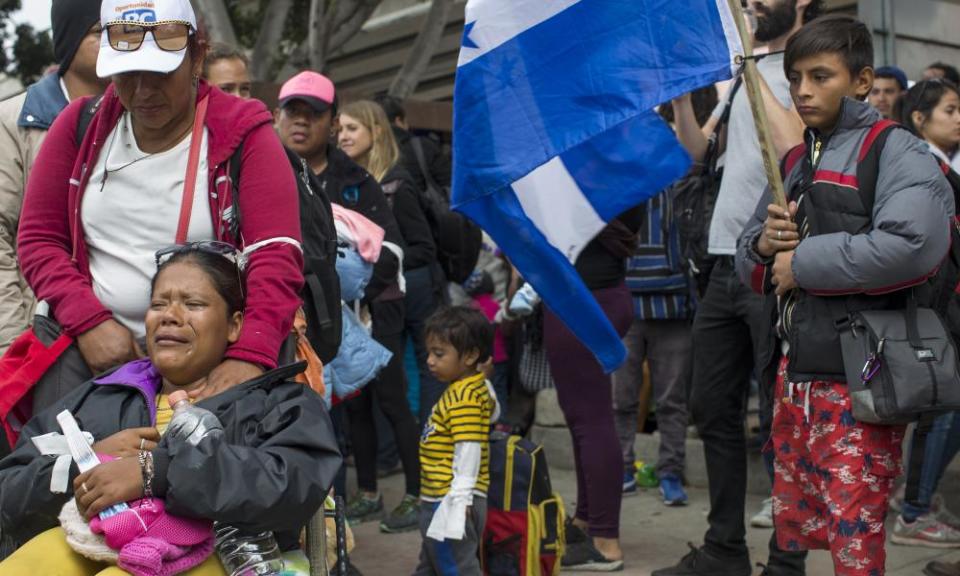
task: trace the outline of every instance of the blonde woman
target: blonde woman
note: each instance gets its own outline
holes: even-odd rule
[[[372,101],[356,101],[344,106],[340,113],[339,147],[355,162],[369,172],[380,184],[396,219],[406,245],[402,264],[406,287],[403,315],[391,322],[396,329],[398,348],[388,346],[395,355],[392,362],[402,363],[406,337],[412,337],[417,357],[420,379],[420,422],[424,422],[443,391],[443,385],[432,376],[426,366],[427,353],[423,337],[424,323],[441,302],[442,277],[431,230],[419,201],[420,193],[408,172],[402,167],[398,147],[384,110]],[[386,401],[381,393],[373,394],[365,393],[347,403],[358,478],[359,494],[348,504],[348,515],[356,519],[370,518],[383,508],[377,488],[377,440],[373,417],[373,397],[382,404]],[[405,465],[408,486],[403,501],[379,526],[384,533],[417,529],[419,491],[414,489]],[[402,370],[381,373],[376,389],[388,388],[395,393],[399,388],[406,398],[406,381]],[[397,437],[398,446],[410,440]],[[383,381],[387,378],[399,378],[401,382]]]

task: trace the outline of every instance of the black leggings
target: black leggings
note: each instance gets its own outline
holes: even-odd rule
[[[405,477],[407,494],[418,496],[420,483],[418,446],[419,436],[417,425],[406,398],[407,386],[403,365],[404,357],[403,321],[404,305],[402,300],[373,304],[371,312],[374,324],[373,337],[394,354],[377,378],[370,382],[359,396],[346,402],[350,422],[349,426],[357,472],[358,486],[362,491],[377,492],[377,459],[378,445],[373,413],[374,398],[392,427]]]

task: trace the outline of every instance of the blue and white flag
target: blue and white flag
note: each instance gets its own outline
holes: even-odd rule
[[[469,0],[455,86],[453,205],[485,229],[547,304],[592,351],[608,373],[621,364],[626,353],[619,337],[572,265],[584,247],[615,217],[642,202],[685,174],[691,162],[668,126],[653,112],[654,107],[686,92],[730,77],[735,69],[734,57],[743,52],[726,0]]]

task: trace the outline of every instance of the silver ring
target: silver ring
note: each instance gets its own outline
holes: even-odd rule
[[[138,448],[142,451],[144,449],[145,439],[143,438],[141,438],[140,447]]]
[[[84,494],[89,493],[89,490],[84,481],[80,484],[84,491]]]
[[[782,234],[782,230],[778,230],[777,233],[777,239],[780,240],[781,240]]]

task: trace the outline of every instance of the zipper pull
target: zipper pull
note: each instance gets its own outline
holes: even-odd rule
[[[821,139],[818,136],[815,141],[813,155],[813,164],[816,165],[819,159],[821,151],[822,143]]]

